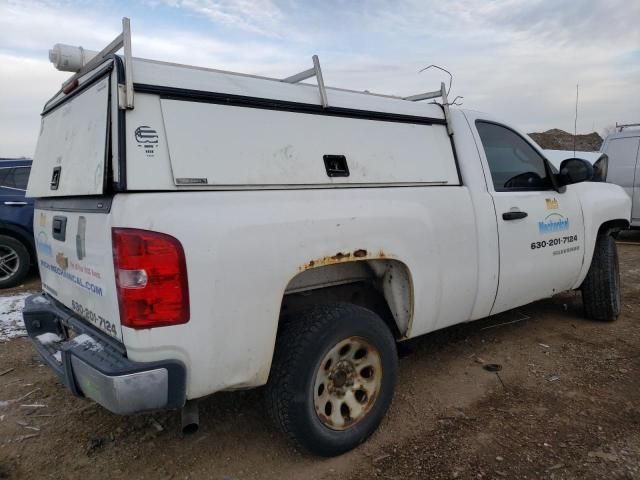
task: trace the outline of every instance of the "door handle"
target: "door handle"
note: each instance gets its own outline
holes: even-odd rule
[[[50,184],[50,189],[53,190],[57,190],[59,186],[60,179],[61,173],[61,166],[56,166],[58,167],[54,167]]]
[[[330,177],[349,177],[349,170],[346,158],[344,155],[323,155],[323,159],[324,161],[327,174]]]
[[[4,205],[11,206],[22,206],[27,205],[27,202],[19,201],[6,201],[5,200]]]
[[[521,211],[510,211],[502,214],[502,218],[507,221],[521,219],[525,218],[529,215],[525,212]]]
[[[64,242],[66,238],[66,231],[67,217],[61,216],[54,216],[52,224],[52,235],[54,239]]]

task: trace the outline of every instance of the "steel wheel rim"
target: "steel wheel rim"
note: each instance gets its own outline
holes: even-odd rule
[[[0,280],[6,280],[13,276],[19,270],[20,266],[20,259],[17,252],[12,248],[5,245],[0,245]]]
[[[333,430],[342,431],[351,427],[367,416],[373,406],[380,391],[382,382],[382,361],[379,350],[363,337],[352,336],[339,342],[330,349],[324,356],[317,369],[314,385],[314,405],[317,416],[323,425]]]

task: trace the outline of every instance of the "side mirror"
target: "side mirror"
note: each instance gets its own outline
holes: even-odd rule
[[[560,166],[560,170],[557,177],[561,186],[578,183],[591,180],[594,175],[594,169],[590,162],[577,158],[570,158],[563,161]]]

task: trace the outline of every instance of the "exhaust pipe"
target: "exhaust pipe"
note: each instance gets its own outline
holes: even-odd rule
[[[199,410],[197,401],[193,400],[187,400],[184,406],[181,411],[181,420],[182,430],[183,434],[192,434],[197,432],[199,427]]]

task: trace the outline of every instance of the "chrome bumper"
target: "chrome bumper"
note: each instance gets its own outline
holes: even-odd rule
[[[62,382],[76,395],[90,398],[112,412],[119,414],[129,414],[152,409],[179,408],[185,404],[185,369],[183,364],[176,360],[142,363],[129,360],[123,345],[88,324],[44,294],[38,294],[27,298],[23,312],[25,326],[34,346],[43,359],[56,373]]]

